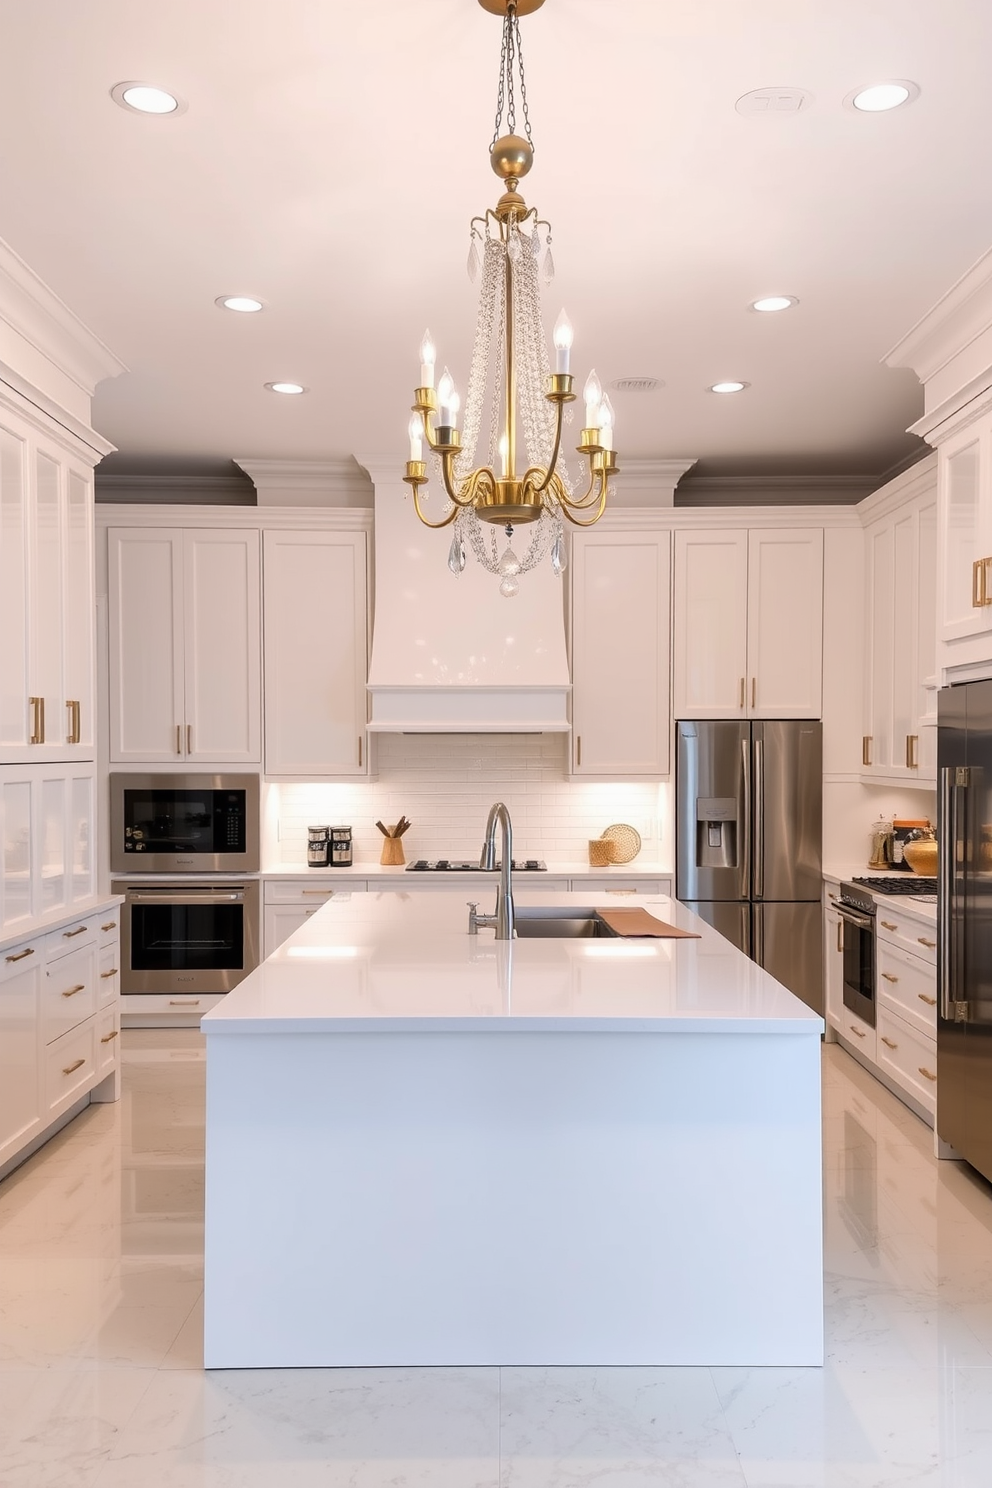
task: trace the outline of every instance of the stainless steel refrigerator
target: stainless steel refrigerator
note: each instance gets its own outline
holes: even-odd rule
[[[939,856],[938,920],[937,1131],[958,1153],[992,1182],[992,680],[944,688],[938,695],[938,822]]]
[[[683,721],[678,724],[677,769],[677,897],[816,1011],[823,1011],[822,892],[822,727],[819,721],[788,720],[784,721]]]

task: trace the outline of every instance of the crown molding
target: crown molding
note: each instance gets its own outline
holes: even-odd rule
[[[55,400],[39,390],[36,386],[0,359],[0,403],[6,403],[15,408],[39,430],[48,436],[57,438],[76,454],[80,454],[92,463],[114,452],[116,447]]]
[[[882,363],[892,368],[910,367],[925,384],[992,326],[992,249],[988,249],[882,359]]]
[[[931,451],[909,468],[899,473],[880,486],[858,505],[859,516],[865,525],[901,507],[917,497],[929,494],[936,496],[937,484],[937,455]]]
[[[118,375],[127,370],[125,365],[69,308],[4,241],[0,239],[0,319],[90,398],[101,380]]]
[[[837,476],[823,475],[795,476],[783,475],[761,476],[746,475],[738,476],[689,476],[678,492],[678,505],[692,507],[731,506],[798,506],[855,505],[877,488],[879,476],[850,474]]]
[[[256,506],[256,494],[249,481],[242,475],[198,475],[101,472],[98,468],[95,479],[95,498],[97,502],[165,505],[196,504]]]
[[[373,488],[364,470],[351,458],[320,461],[305,461],[258,459],[250,457],[235,457],[235,462],[249,477],[255,485],[259,505],[302,506],[373,507]]]
[[[656,508],[674,505],[675,491],[681,479],[696,463],[696,457],[651,458],[621,457],[619,471],[610,484],[615,488],[617,504],[627,507],[649,506]]]

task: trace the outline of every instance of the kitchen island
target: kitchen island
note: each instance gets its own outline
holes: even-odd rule
[[[813,1365],[822,1363],[820,1018],[682,906],[666,898],[637,898],[658,918],[699,933],[700,939],[494,939],[491,929],[469,935],[464,895],[387,893],[334,898],[202,1020],[207,1042],[205,1367],[449,1365]],[[606,894],[534,892],[517,894],[517,906],[612,907],[629,902]]]

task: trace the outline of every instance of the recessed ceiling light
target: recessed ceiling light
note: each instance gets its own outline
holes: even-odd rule
[[[292,395],[303,394],[309,390],[302,385],[294,382],[276,381],[278,382],[268,382],[264,385],[266,389],[278,393]]]
[[[726,394],[737,393],[747,388],[749,384],[742,381],[728,380],[716,383],[710,386],[708,390],[717,394]]]
[[[154,85],[132,81],[117,83],[111,90],[111,98],[122,107],[140,113],[161,115],[181,113],[185,111],[187,105],[178,96]]]
[[[762,313],[773,313],[783,311],[799,303],[795,296],[779,295],[773,295],[760,298],[751,303],[750,309]]]
[[[908,80],[897,79],[856,89],[844,99],[846,105],[860,112],[882,112],[894,109],[919,97],[920,90],[918,85]]]
[[[263,302],[255,297],[236,295],[219,297],[214,301],[218,307],[233,311],[244,313],[260,312],[263,308]]]

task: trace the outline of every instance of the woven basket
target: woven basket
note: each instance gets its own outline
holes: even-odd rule
[[[614,843],[608,839],[601,838],[588,840],[588,852],[590,866],[597,867],[608,866],[614,864]]]

